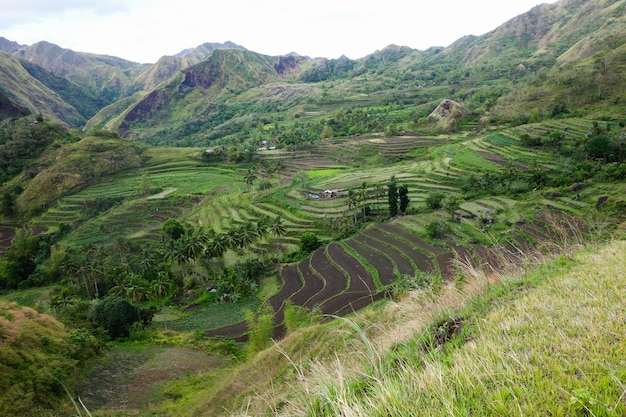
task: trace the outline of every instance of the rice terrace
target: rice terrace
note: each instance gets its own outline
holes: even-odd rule
[[[46,42],[29,46],[0,41],[0,416],[286,416],[537,415],[626,416],[626,365],[624,232],[626,227],[625,1],[561,1],[536,7],[488,33],[424,51],[393,45],[356,60],[263,55],[232,44],[204,44],[149,65],[67,50]]]

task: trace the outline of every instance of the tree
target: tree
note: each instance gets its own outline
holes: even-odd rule
[[[257,237],[256,230],[255,226],[251,222],[247,222],[240,226],[239,230],[240,244],[242,250],[250,247]],[[249,251],[248,254],[249,256]]]
[[[249,168],[244,178],[248,189],[248,193],[250,193],[252,185],[257,179],[257,177],[253,171]]]
[[[94,308],[91,317],[91,321],[96,327],[100,327],[107,331],[111,339],[115,339],[119,337],[125,337],[129,335],[130,327],[132,324],[141,320],[139,311],[127,301],[118,297],[106,297],[99,301]]]
[[[381,204],[380,199],[384,197],[384,192],[383,187],[380,183],[376,183],[375,186],[374,192],[374,196],[376,200],[377,210],[380,210],[380,206]]]
[[[163,223],[162,230],[166,236],[173,240],[177,240],[184,235],[185,231],[185,227],[179,222],[175,219],[171,218],[167,220]]]
[[[365,182],[362,182],[361,186],[357,191],[357,197],[360,203],[361,203],[362,213],[363,218],[365,218],[366,214],[366,210],[367,208],[366,203],[369,197],[369,193],[367,187],[367,182],[363,181]]]
[[[401,213],[405,213],[407,209],[410,202],[410,199],[408,195],[408,187],[405,183],[404,185],[400,186],[398,190],[399,202],[399,209]]]
[[[395,217],[398,212],[398,196],[397,181],[395,177],[396,176],[392,176],[388,184],[388,201],[389,211],[390,217]]]
[[[311,232],[304,232],[301,237],[299,247],[300,245],[300,251],[304,253],[309,253],[315,250],[320,247],[321,243],[315,233]]]
[[[449,213],[452,219],[456,218],[455,217],[455,213],[460,207],[461,203],[461,199],[455,196],[448,196],[442,200],[442,205],[445,210]]]
[[[618,153],[617,148],[613,143],[609,137],[605,135],[596,135],[590,139],[586,146],[586,150],[589,156],[594,159],[602,159],[606,162],[612,162],[615,158]]]
[[[433,192],[428,194],[425,200],[426,207],[429,209],[433,210],[440,209],[442,206],[442,202],[445,196],[441,193],[437,192]]]
[[[163,309],[165,301],[172,293],[174,287],[172,282],[168,273],[164,271],[158,272],[157,278],[150,283],[149,294],[149,299],[161,301],[161,308]],[[167,329],[167,316],[165,311],[164,314],[164,328]]]
[[[347,202],[349,211],[352,210],[353,218],[353,225],[355,225],[357,220],[356,219],[356,209],[358,202],[358,198],[357,194],[354,189],[350,188],[348,191]]]
[[[308,179],[308,173],[305,171],[298,171],[294,176],[294,182],[298,181],[300,184],[301,188],[304,188],[304,186],[306,182]]]
[[[276,254],[277,260],[279,257],[279,242],[280,244],[279,238],[285,234],[286,230],[282,222],[282,216],[276,216],[274,220],[270,226],[270,230],[276,241]]]
[[[248,349],[250,353],[255,353],[260,351],[269,346],[274,333],[274,325],[273,320],[274,312],[272,308],[268,303],[259,312],[257,315],[250,311],[245,314],[245,316],[249,331],[248,336]]]

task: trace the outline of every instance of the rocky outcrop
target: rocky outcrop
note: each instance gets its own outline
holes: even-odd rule
[[[457,123],[469,112],[466,108],[460,104],[450,99],[444,99],[428,117],[428,122],[434,130],[446,133],[449,133],[455,130]]]

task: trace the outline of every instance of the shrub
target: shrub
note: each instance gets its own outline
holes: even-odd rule
[[[442,202],[445,196],[441,193],[437,192],[433,193],[429,193],[425,200],[426,207],[429,209],[433,210],[440,209],[442,206]]]
[[[301,235],[300,241],[300,251],[304,253],[309,253],[315,250],[320,247],[321,243],[315,233],[311,232],[306,232]]]
[[[299,328],[305,327],[317,321],[320,316],[317,311],[309,311],[306,307],[302,306],[294,305],[292,301],[288,300],[285,304],[284,311],[284,324],[288,332],[292,332]]]
[[[427,235],[431,238],[436,239],[444,237],[449,230],[449,226],[446,222],[442,221],[434,221],[426,225],[426,229]]]
[[[131,325],[136,322],[142,319],[138,310],[127,301],[118,297],[108,297],[103,299],[95,306],[91,316],[91,321],[96,327],[100,327],[107,331],[111,339],[115,339],[121,337],[128,337]]]
[[[274,333],[274,325],[273,320],[274,312],[270,306],[266,304],[257,315],[250,311],[246,313],[246,321],[248,326],[249,332],[248,352],[253,354],[262,350],[269,346]]]

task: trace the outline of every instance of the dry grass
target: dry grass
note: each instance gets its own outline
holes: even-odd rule
[[[307,394],[304,401],[294,402],[279,415],[409,416],[415,415],[562,415],[618,416],[626,414],[626,315],[626,259],[626,242],[615,242],[595,252],[583,251],[572,258],[562,257],[534,270],[516,281],[527,283],[511,287],[499,297],[487,296],[482,285],[496,278],[474,279],[460,291],[447,286],[436,300],[424,293],[414,293],[400,304],[389,306],[388,310],[395,312],[403,323],[398,328],[424,329],[444,311],[452,316],[473,303],[465,324],[472,327],[471,337],[461,337],[430,349],[424,349],[423,334],[403,346],[402,357],[386,362],[387,370],[384,374],[371,372],[366,366],[347,368],[340,359],[331,366],[320,365],[304,378],[314,382],[302,384],[302,391]],[[393,329],[380,338],[381,358],[390,352],[386,348],[390,341],[404,338],[406,332]],[[486,306],[489,310],[485,315],[479,314]],[[476,302],[481,298],[489,303]]]

